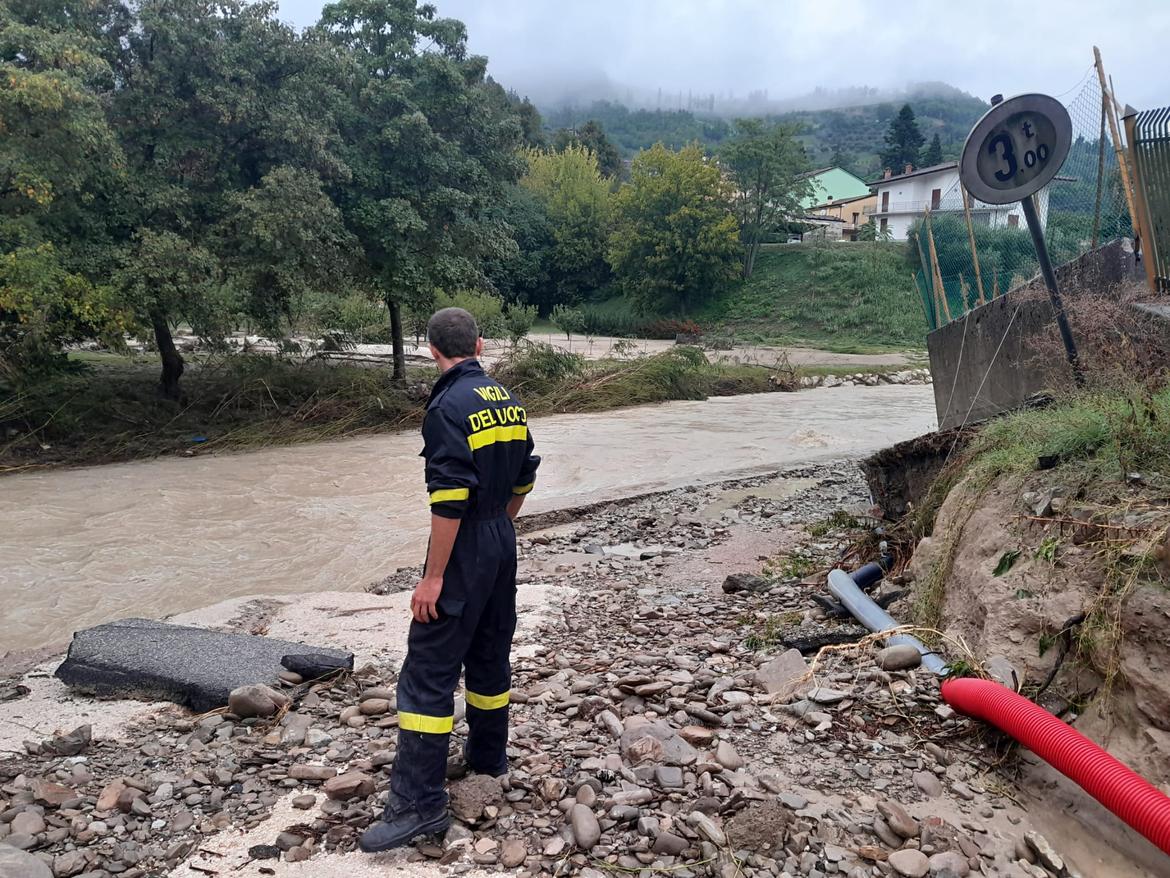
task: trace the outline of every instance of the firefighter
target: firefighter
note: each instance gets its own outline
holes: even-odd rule
[[[397,686],[398,749],[383,817],[360,837],[360,847],[370,853],[405,845],[416,837],[445,831],[449,825],[444,785],[454,714],[454,691],[464,670],[468,732],[463,755],[470,770],[499,777],[507,772],[508,709],[511,673],[509,655],[516,622],[516,541],[513,521],[533,487],[538,464],[523,405],[485,373],[478,360],[484,345],[473,317],[464,309],[444,308],[433,315],[426,328],[431,351],[442,374],[431,391],[423,426],[425,470],[431,513],[431,532],[424,574],[412,594],[407,654]]]

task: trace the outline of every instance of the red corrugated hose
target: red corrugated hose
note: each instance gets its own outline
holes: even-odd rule
[[[1077,783],[1104,806],[1166,853],[1170,855],[1170,799],[1156,788],[1093,742],[1035,703],[993,681],[973,678],[960,678],[943,681],[942,696],[946,702],[962,713],[990,723],[1015,739]]]

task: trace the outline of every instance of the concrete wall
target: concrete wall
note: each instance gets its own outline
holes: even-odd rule
[[[1046,339],[1045,350],[1053,350],[1052,339],[1059,339],[1053,311],[1047,298],[1022,295],[1032,285],[1012,291],[929,334],[927,341],[939,427],[945,429],[978,421],[1020,407],[1031,397],[1049,388],[1054,377],[1067,375],[1069,367],[1065,359],[1043,360],[1034,353],[1041,339]],[[1135,266],[1132,248],[1128,241],[1114,241],[1056,269],[1062,290],[1106,295],[1111,288],[1134,277]]]

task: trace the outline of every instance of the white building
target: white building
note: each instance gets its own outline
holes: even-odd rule
[[[865,208],[872,222],[877,222],[879,231],[888,231],[894,240],[907,240],[909,228],[921,219],[928,208],[934,213],[963,213],[963,205],[959,185],[958,162],[949,162],[917,170],[908,164],[903,173],[895,175],[887,169],[883,177],[868,184],[876,191],[877,204]],[[1026,227],[1021,204],[989,205],[971,198],[970,205],[973,223],[998,227]],[[1042,226],[1046,224],[1048,208],[1048,186],[1037,193],[1038,211]]]

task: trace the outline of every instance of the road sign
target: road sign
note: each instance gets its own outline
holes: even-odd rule
[[[1023,94],[994,105],[976,124],[964,145],[960,166],[961,181],[971,195],[987,204],[1003,204],[1020,201],[1033,194],[1052,180],[1065,161],[1072,143],[1072,125],[1067,109],[1054,98],[1039,94]]]

